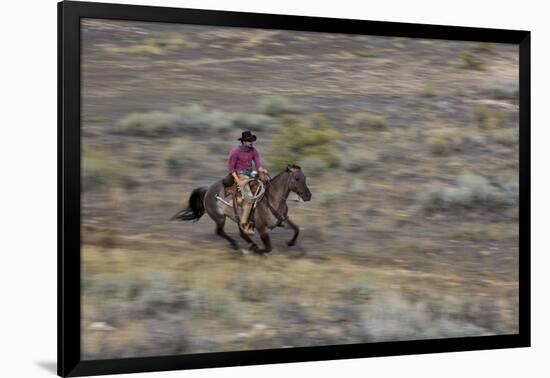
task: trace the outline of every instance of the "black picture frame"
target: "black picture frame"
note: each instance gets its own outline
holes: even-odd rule
[[[64,1],[58,4],[58,375],[63,376],[77,376],[247,365],[340,359],[523,347],[530,347],[530,36],[530,31],[524,31],[340,19],[159,7]],[[519,247],[519,334],[503,335],[343,345],[302,347],[284,349],[260,350],[103,360],[81,360],[80,349],[80,111],[80,18],[93,18],[221,26],[233,26],[257,28],[405,37],[504,43],[519,45],[519,129]]]

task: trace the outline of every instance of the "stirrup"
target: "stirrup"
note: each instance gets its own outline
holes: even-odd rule
[[[240,224],[240,227],[243,232],[248,235],[254,235],[255,233],[254,228],[249,224]]]

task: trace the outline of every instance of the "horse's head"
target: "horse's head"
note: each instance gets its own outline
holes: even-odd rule
[[[293,164],[287,166],[286,171],[289,172],[289,184],[290,190],[296,193],[302,200],[307,201],[311,200],[312,195],[306,183],[306,178],[299,166]]]

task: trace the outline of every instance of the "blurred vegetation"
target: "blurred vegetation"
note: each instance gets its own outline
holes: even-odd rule
[[[329,167],[334,167],[338,165],[339,160],[333,145],[334,140],[339,138],[340,134],[335,130],[323,116],[319,115],[314,115],[305,120],[298,119],[294,116],[286,116],[283,121],[283,125],[273,137],[269,152],[267,159],[271,166],[275,171],[284,169],[289,164],[295,163],[310,157],[315,157],[323,161]]]
[[[178,126],[179,126],[180,118],[177,114],[154,111],[147,113],[131,113],[119,121],[117,126],[116,131],[122,134],[146,137],[156,137],[174,134]]]
[[[268,96],[262,98],[258,100],[257,105],[257,110],[261,113],[271,116],[279,116],[287,114],[295,114],[301,112],[301,108],[296,104],[292,102],[286,98],[282,96]]]
[[[331,190],[324,190],[319,193],[320,200],[321,204],[326,205],[334,204],[346,198],[348,191],[344,189],[335,189]]]
[[[356,146],[349,149],[345,152],[340,164],[341,168],[348,172],[356,173],[376,167],[380,165],[380,160],[379,155],[375,153],[364,148]]]
[[[486,65],[482,59],[475,55],[475,52],[469,51],[465,51],[462,55],[462,60],[463,64],[462,67],[466,69],[481,71],[485,70]]]
[[[491,54],[495,52],[495,48],[493,44],[486,42],[480,42],[475,46],[474,50],[478,52],[483,53]]]
[[[121,187],[130,189],[139,185],[138,174],[138,170],[133,166],[115,157],[109,150],[101,149],[95,149],[90,146],[84,146],[82,149],[82,183],[85,189],[89,189],[97,187]]]
[[[106,51],[111,53],[135,55],[166,55],[170,53],[179,52],[184,49],[193,48],[197,47],[197,44],[189,40],[185,37],[181,35],[175,35],[171,36],[161,36],[154,38],[146,38],[140,43],[133,44],[126,46],[111,46],[105,47]]]
[[[86,123],[98,123],[105,122],[107,118],[105,116],[98,114],[91,113],[87,112],[88,113],[83,113],[81,116],[81,122]]]
[[[329,169],[329,165],[327,161],[317,156],[307,156],[299,161],[299,165],[306,176],[313,177],[321,176],[324,173]]]
[[[122,118],[117,124],[115,131],[122,134],[145,137],[161,137],[177,135],[184,133],[191,134],[205,134],[210,132],[225,133],[232,130],[249,129],[260,131],[275,128],[279,125],[279,121],[275,118],[260,114],[251,114],[236,112],[228,112],[216,110],[209,110],[197,104],[174,108],[170,111],[166,112],[154,111],[146,113],[133,113]]]
[[[83,288],[83,347],[86,359],[129,357],[183,353],[334,344],[493,334],[509,328],[517,319],[511,309],[513,304],[485,297],[475,291],[470,296],[458,295],[452,285],[456,277],[452,275],[444,283],[437,277],[415,274],[415,287],[404,286],[398,291],[390,289],[391,285],[402,285],[409,281],[411,272],[404,270],[390,279],[376,268],[358,267],[344,258],[331,257],[328,264],[305,260],[294,260],[290,265],[284,256],[274,255],[268,260],[239,260],[215,250],[205,250],[203,254],[180,254],[160,248],[153,262],[145,251],[119,250],[112,258],[87,245],[85,256],[87,271]],[[448,289],[443,297],[435,288],[442,285]],[[179,265],[173,263],[175,256],[181,256]],[[416,249],[410,253],[422,254],[422,250]],[[194,266],[202,266],[199,270],[189,270]]]
[[[164,149],[163,153],[163,157],[164,163],[169,174],[176,175],[180,175],[185,167],[190,165],[194,158],[194,155],[192,143],[188,140],[180,138],[172,142],[168,147]]]
[[[508,116],[505,112],[501,111],[494,111],[490,110],[487,106],[479,105],[473,110],[473,115],[475,122],[480,129],[487,130],[491,130],[501,128],[505,126],[507,121]]]
[[[427,210],[438,210],[479,207],[480,208],[487,208],[509,206],[517,204],[518,196],[517,187],[509,183],[498,185],[493,184],[485,177],[471,173],[467,173],[457,177],[455,185],[451,186],[435,186],[428,190],[419,194],[418,199],[421,206]]]
[[[351,118],[350,123],[355,128],[363,130],[377,130],[384,129],[387,125],[386,121],[384,116],[374,113],[365,111],[363,112],[357,113]]]
[[[423,86],[420,92],[420,96],[427,98],[433,98],[438,96],[438,91],[435,85],[431,84],[427,84]]]
[[[517,146],[518,142],[519,134],[517,128],[509,128],[505,129],[494,130],[491,135],[492,139],[497,143],[509,147]]]
[[[432,154],[440,156],[448,156],[454,153],[462,151],[464,139],[464,137],[458,130],[452,129],[441,129],[437,130],[431,131],[428,135],[426,139],[426,143],[429,147]]]
[[[519,86],[517,80],[492,80],[485,83],[482,87],[482,91],[491,98],[503,100],[510,99],[518,99],[519,93]]]

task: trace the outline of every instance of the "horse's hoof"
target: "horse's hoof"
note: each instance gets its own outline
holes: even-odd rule
[[[244,255],[249,255],[253,252],[248,249],[241,248],[239,251]]]
[[[291,241],[286,241],[285,244],[290,247],[294,246],[296,243],[295,239],[294,241],[290,240]]]

